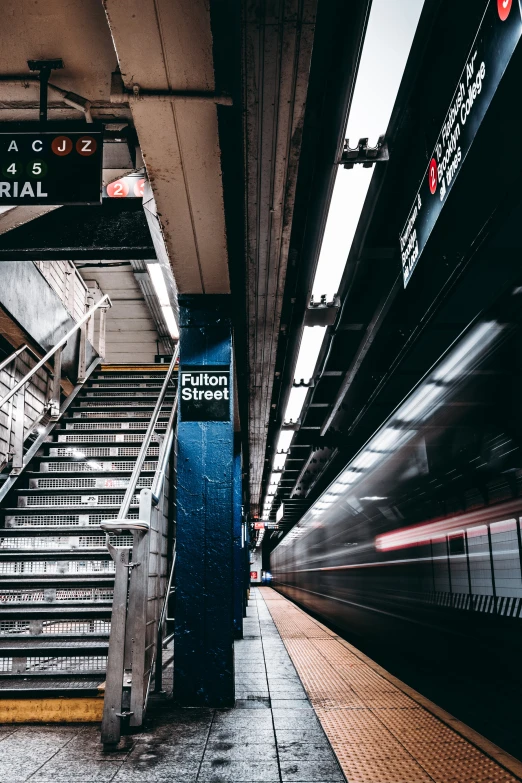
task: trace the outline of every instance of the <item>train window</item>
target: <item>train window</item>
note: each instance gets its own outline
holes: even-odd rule
[[[465,549],[464,534],[457,534],[459,535],[449,536],[449,551],[450,555],[461,555],[465,554]]]

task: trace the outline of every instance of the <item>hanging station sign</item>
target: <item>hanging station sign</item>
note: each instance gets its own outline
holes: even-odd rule
[[[427,169],[400,237],[400,242],[404,287],[406,287],[468,152],[522,34],[522,18],[519,0],[489,0],[441,129]]]
[[[182,421],[230,421],[230,371],[228,367],[201,366],[188,369],[180,369],[179,375],[180,405],[180,416]]]
[[[40,204],[57,205],[88,205],[101,203],[102,181],[103,126],[99,124],[61,123],[50,122],[43,125],[36,123],[0,124],[0,206]]]

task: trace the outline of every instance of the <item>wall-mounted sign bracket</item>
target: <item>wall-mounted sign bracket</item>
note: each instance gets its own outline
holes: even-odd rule
[[[49,78],[52,71],[65,68],[62,58],[49,60],[28,60],[28,66],[30,70],[39,72],[40,92],[40,102],[39,119],[41,123],[45,123],[47,119],[48,89]]]

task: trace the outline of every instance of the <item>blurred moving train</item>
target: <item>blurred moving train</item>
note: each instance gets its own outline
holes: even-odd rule
[[[514,695],[522,693],[520,666],[522,615],[522,443],[522,288],[512,287],[491,313],[472,323],[349,463],[271,554],[272,586],[322,618],[371,653],[380,649],[418,657],[424,667],[440,667],[450,660],[453,674],[465,676],[475,666],[473,677],[503,683]]]

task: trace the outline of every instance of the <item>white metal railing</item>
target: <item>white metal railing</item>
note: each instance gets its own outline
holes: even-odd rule
[[[68,341],[79,331],[80,339],[77,380],[81,384],[86,378],[88,337],[92,331],[95,315],[98,310],[100,318],[99,339],[99,356],[103,358],[105,351],[105,333],[106,311],[111,305],[109,296],[105,295],[85,313],[62,339],[42,357],[25,344],[0,363],[0,371],[8,374],[8,391],[0,398],[0,414],[7,414],[11,419],[11,432],[8,427],[7,437],[12,459],[12,473],[16,474],[21,472],[24,461],[24,445],[27,391],[38,386],[35,379],[40,378],[40,386],[46,383],[46,379],[42,377],[42,372],[47,372],[47,388],[45,392],[40,388],[39,411],[29,422],[31,429],[43,414],[48,414],[51,420],[55,421],[60,414],[60,397],[62,374],[62,352]],[[27,355],[36,361],[31,368],[25,363],[27,371],[23,373],[17,367]]]
[[[130,506],[168,389],[172,388],[171,383],[178,355],[176,350],[166,375],[129,482],[117,519],[102,521],[101,528],[105,531],[108,549],[115,563],[115,578],[101,736],[105,749],[115,749],[121,737],[122,720],[128,720],[130,726],[139,727],[143,722],[155,664],[157,683],[160,676],[162,632],[165,623],[167,602],[171,589],[171,575],[167,574],[169,522],[169,482],[165,481],[171,460],[177,409],[177,391],[174,398],[166,430],[163,437],[156,470],[151,488],[142,489],[139,496],[139,519],[127,519]],[[133,536],[132,548],[112,546],[109,534],[128,530]]]

